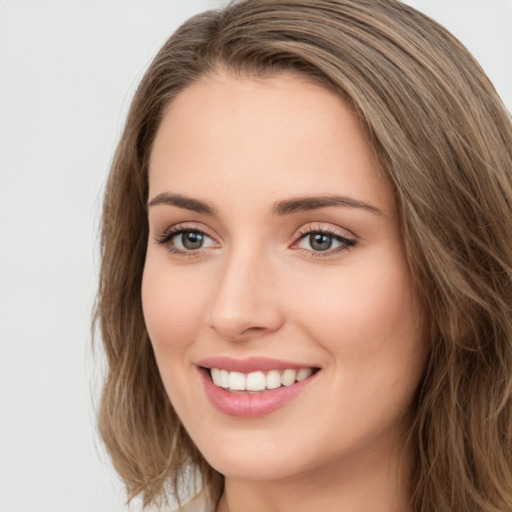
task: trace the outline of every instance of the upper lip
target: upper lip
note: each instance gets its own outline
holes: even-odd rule
[[[288,369],[317,368],[316,366],[308,364],[263,357],[251,357],[242,359],[238,359],[227,356],[212,356],[201,360],[196,363],[199,366],[205,368],[213,368],[224,369],[228,371],[235,371],[243,373],[248,373],[256,371],[284,370]]]

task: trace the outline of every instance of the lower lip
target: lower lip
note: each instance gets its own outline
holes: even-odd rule
[[[222,413],[230,416],[248,418],[263,416],[271,413],[281,408],[294,399],[314,378],[316,373],[305,379],[290,386],[282,386],[276,389],[259,392],[252,394],[240,392],[233,393],[217,386],[213,383],[207,370],[200,368],[199,371],[206,394],[212,404]]]

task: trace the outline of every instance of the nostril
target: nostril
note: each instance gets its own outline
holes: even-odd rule
[[[248,334],[257,334],[261,332],[267,330],[263,327],[249,327],[242,332],[241,335]]]
[[[261,336],[268,332],[273,332],[274,328],[271,326],[250,326],[246,327],[242,322],[224,321],[225,322],[217,321],[219,322],[209,324],[209,328],[214,331],[223,338],[229,341],[243,341],[249,338]]]

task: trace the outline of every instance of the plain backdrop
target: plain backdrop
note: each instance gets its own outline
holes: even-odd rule
[[[133,91],[149,62],[162,43],[179,24],[196,12],[221,5],[217,0],[91,0],[84,2],[65,0],[0,0],[0,512],[112,512],[126,510],[124,490],[95,434],[93,396],[97,396],[101,372],[100,359],[91,356],[89,325],[98,272],[97,237],[102,189]],[[460,38],[481,62],[508,107],[512,111],[512,0],[409,0],[411,4],[438,20]]]

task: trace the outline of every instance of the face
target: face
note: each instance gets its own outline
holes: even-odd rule
[[[385,458],[402,442],[404,419],[423,369],[424,351],[419,334],[417,307],[401,241],[392,193],[355,115],[338,96],[299,77],[285,74],[263,79],[237,78],[220,72],[188,87],[169,106],[156,137],[150,158],[148,215],[150,228],[142,291],[145,320],[165,388],[175,409],[194,442],[210,464],[229,478],[274,479],[310,474],[329,467]]]

